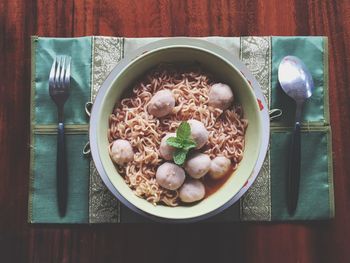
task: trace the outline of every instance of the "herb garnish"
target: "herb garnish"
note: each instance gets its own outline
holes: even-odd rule
[[[173,158],[174,162],[178,165],[182,165],[185,161],[189,150],[196,147],[196,143],[191,137],[191,128],[188,122],[182,122],[176,131],[176,137],[171,137],[166,140],[167,144],[177,149],[174,153]]]

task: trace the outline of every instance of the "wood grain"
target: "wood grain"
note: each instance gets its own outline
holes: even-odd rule
[[[90,0],[47,1],[43,0],[1,0],[0,5],[0,99],[0,262],[184,262],[200,261],[223,262],[232,262],[234,258],[241,262],[349,262],[350,258],[350,158],[350,91],[349,87],[350,37],[350,2],[346,0],[341,1],[301,0],[240,0],[234,1],[194,0],[180,1],[160,0],[156,1]],[[61,36],[106,35],[136,37],[155,36],[200,36],[213,35],[230,36],[253,35],[327,35],[330,41],[330,101],[332,121],[336,202],[336,216],[334,220],[323,222],[308,222],[288,224],[241,223],[237,224],[183,225],[110,225],[84,226],[30,225],[26,223],[27,212],[29,149],[30,43],[29,37],[35,34],[46,36]]]

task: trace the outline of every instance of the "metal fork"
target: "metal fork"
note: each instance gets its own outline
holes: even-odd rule
[[[57,56],[54,60],[50,73],[49,80],[49,93],[52,99],[57,106],[58,122],[57,152],[56,172],[57,188],[57,198],[60,217],[64,217],[66,213],[67,201],[68,178],[66,156],[65,147],[64,124],[64,105],[67,100],[69,96],[70,79],[71,57],[67,56]]]

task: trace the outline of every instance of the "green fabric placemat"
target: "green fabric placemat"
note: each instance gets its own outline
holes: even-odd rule
[[[89,158],[82,155],[82,150],[88,139],[88,119],[86,115],[84,105],[90,98],[91,72],[91,37],[58,39],[33,37],[32,42],[32,92],[31,115],[31,151],[29,203],[28,216],[29,222],[36,223],[89,223],[88,203],[89,183]],[[48,77],[55,54],[68,55],[72,57],[72,72],[70,94],[65,106],[66,140],[67,156],[69,179],[68,199],[66,216],[61,219],[58,213],[56,189],[56,166],[57,138],[56,127],[57,119],[56,106],[49,96],[48,89]]]
[[[260,82],[270,108],[279,108],[283,110],[282,118],[272,122],[270,148],[262,170],[255,182],[239,202],[218,215],[208,220],[212,222],[249,221],[253,220],[262,221],[327,219],[334,217],[333,173],[332,169],[331,134],[329,123],[328,94],[328,53],[327,38],[323,37],[210,37],[204,39],[219,45],[229,50],[233,56],[239,56]],[[143,45],[156,40],[152,38],[90,37],[79,38],[32,38],[32,63],[31,148],[31,182],[29,196],[29,223],[103,223],[126,222],[150,222],[119,203],[103,184],[92,162],[81,151],[88,140],[88,119],[85,113],[84,106],[87,101],[93,100],[99,88],[108,74],[124,55]],[[302,145],[302,176],[298,209],[295,217],[289,217],[286,209],[285,192],[286,167],[294,106],[291,100],[281,92],[277,79],[277,69],[279,62],[284,55],[296,55],[301,57],[312,72],[316,87],[313,95],[306,105],[303,118]],[[56,200],[56,107],[48,94],[48,76],[53,58],[57,54],[64,54],[72,56],[72,81],[71,94],[65,107],[68,161],[69,171],[69,194],[67,216],[63,219],[58,216]]]

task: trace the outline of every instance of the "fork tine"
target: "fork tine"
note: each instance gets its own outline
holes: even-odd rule
[[[55,75],[55,85],[56,83],[55,87],[58,88],[62,87],[61,86],[61,82],[60,84],[59,78],[61,70],[62,64],[61,66],[62,56],[58,56],[58,59],[57,57],[58,62]]]
[[[70,81],[70,77],[71,63],[71,57],[69,56],[67,56],[67,66],[65,76],[64,83],[65,85],[69,85]]]
[[[54,83],[55,74],[57,61],[57,57],[55,57],[52,65],[49,77],[49,85],[53,85]]]
[[[59,79],[60,87],[63,87],[64,83],[64,77],[66,69],[66,56],[62,56],[61,63],[62,63],[61,68],[60,77]]]

